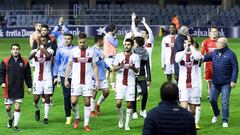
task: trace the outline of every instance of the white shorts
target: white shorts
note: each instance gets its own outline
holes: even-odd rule
[[[120,84],[116,84],[115,99],[121,99],[125,98],[125,101],[134,101],[135,99],[135,85],[131,86],[128,86]]]
[[[11,105],[15,103],[21,103],[22,101],[22,99],[17,99],[5,98],[4,100],[4,104],[7,105]]]
[[[109,88],[108,84],[108,80],[106,78],[105,80],[99,81],[99,88],[100,90],[104,89],[108,89]],[[96,86],[95,88],[95,83],[96,83],[94,79],[93,82],[92,89],[95,90]]]
[[[109,66],[110,69],[113,69],[113,66],[114,58],[112,57],[108,58],[106,58],[104,59],[105,63]]]
[[[35,81],[33,88],[33,94],[37,95],[48,94],[52,94],[53,92],[53,87],[52,80],[51,78],[49,79],[40,81],[36,80],[38,81]]]
[[[166,67],[164,71],[164,74],[174,74],[174,64],[166,64]]]
[[[182,102],[187,102],[191,104],[197,105],[200,104],[201,92],[201,87],[195,87],[193,88],[183,89],[179,89],[179,101]]]
[[[89,97],[93,95],[92,85],[91,84],[87,84],[81,85],[83,84],[79,85],[81,84],[75,84],[73,85],[72,83],[71,90],[71,96],[84,96]]]

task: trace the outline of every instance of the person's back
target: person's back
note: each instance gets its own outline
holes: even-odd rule
[[[161,96],[162,100],[158,106],[154,108],[150,111],[149,112],[144,122],[143,135],[196,135],[195,122],[193,115],[189,112],[178,105],[177,101],[178,97],[178,89],[177,85],[172,83],[173,82],[167,82],[162,85],[161,90]]]

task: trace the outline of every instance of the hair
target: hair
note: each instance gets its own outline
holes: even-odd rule
[[[160,89],[160,95],[162,100],[165,101],[177,101],[179,96],[179,90],[177,85],[171,82],[166,82],[164,83],[163,83]]]
[[[45,24],[41,25],[41,28],[47,28],[45,29],[49,30],[49,26]]]
[[[148,30],[145,28],[142,30],[146,32],[146,34],[149,34]]]
[[[63,36],[70,36],[73,41],[73,34],[68,33]]]
[[[81,31],[78,35],[78,38],[81,39],[86,39],[87,37],[86,33],[82,32]]]
[[[145,42],[143,37],[141,37],[137,36],[139,37],[134,37],[134,39],[138,45],[139,46],[143,46]]]
[[[134,41],[134,40],[130,38],[128,38],[125,40],[125,44],[126,42],[130,42],[130,43],[133,47]]]
[[[212,29],[216,29],[218,32],[218,28],[216,26],[212,26],[211,25],[210,30]]]
[[[171,26],[171,25],[175,27],[176,29],[176,24],[172,23],[171,22],[169,26]]]
[[[108,27],[108,29],[110,32],[114,32],[112,31],[117,28],[116,27],[114,24],[110,24]]]
[[[103,36],[101,35],[95,35],[94,39],[95,43],[100,42],[98,41],[103,40]]]
[[[34,25],[35,26],[38,24],[42,24],[39,22],[35,22]]]
[[[13,46],[17,46],[19,49],[20,51],[20,45],[17,43],[15,43],[11,45],[11,51]]]

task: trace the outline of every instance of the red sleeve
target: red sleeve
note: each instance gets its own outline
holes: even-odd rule
[[[203,56],[206,51],[206,42],[208,41],[204,40],[202,44],[201,54],[202,54]]]

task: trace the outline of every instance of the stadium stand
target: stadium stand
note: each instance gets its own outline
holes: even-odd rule
[[[49,24],[50,25],[54,25],[57,23],[59,16],[65,16],[65,20],[67,24],[71,24],[84,25],[86,24],[91,25],[105,25],[111,23],[119,25],[130,25],[131,21],[130,18],[130,13],[134,12],[138,15],[139,21],[144,15],[149,25],[167,25],[171,20],[172,16],[177,15],[181,24],[193,26],[210,26],[214,25],[219,26],[240,26],[240,19],[238,15],[240,11],[240,7],[237,5],[227,10],[223,10],[220,6],[206,5],[185,5],[187,6],[179,5],[167,5],[162,9],[156,4],[97,4],[95,8],[91,8],[86,4],[76,4],[74,9],[69,9],[73,11],[74,15],[70,15],[69,10],[60,10],[54,9],[47,4],[32,5],[31,10],[24,8],[26,7],[20,6],[19,7],[13,6],[9,7],[9,4],[5,7],[0,7],[7,17],[9,26],[26,26],[33,25],[36,21]],[[70,20],[69,16],[73,16]]]

